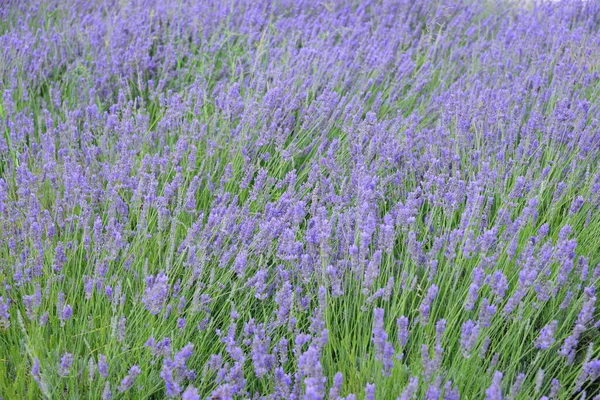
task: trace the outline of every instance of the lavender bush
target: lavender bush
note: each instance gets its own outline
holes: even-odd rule
[[[600,398],[600,313],[596,307],[600,273],[600,3],[592,1],[566,1],[520,5],[513,2],[461,0],[273,1],[111,0],[4,1],[0,8],[0,395],[6,399],[42,398],[321,399],[540,399]]]

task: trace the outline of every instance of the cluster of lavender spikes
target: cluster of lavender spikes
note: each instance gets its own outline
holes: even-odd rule
[[[600,3],[570,0],[522,5],[510,1],[432,0],[269,1],[117,0],[6,1],[0,6],[0,394],[6,398],[355,399],[525,399],[600,398],[600,314],[596,307],[600,273]]]

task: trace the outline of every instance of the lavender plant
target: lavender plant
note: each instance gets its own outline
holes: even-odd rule
[[[600,398],[600,314],[596,306],[600,275],[600,3],[593,1],[569,0],[523,4],[491,0],[237,1],[149,0],[5,0],[0,8],[0,396],[4,398],[358,399],[561,399]]]

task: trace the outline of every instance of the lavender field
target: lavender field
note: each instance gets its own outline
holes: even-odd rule
[[[263,399],[267,400],[368,399],[600,399],[600,97],[600,1],[517,2],[481,0],[3,0],[0,7],[0,399]]]

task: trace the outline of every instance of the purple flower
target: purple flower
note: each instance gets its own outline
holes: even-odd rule
[[[278,398],[288,398],[290,395],[290,388],[292,381],[289,374],[286,374],[283,369],[283,368],[279,367],[275,369],[274,380],[274,391],[273,395]]]
[[[365,389],[365,400],[374,400],[375,398],[375,384],[367,383]]]
[[[491,385],[486,389],[485,394],[485,400],[502,400],[502,395],[501,384],[503,376],[502,372],[496,371],[494,373]]]
[[[338,399],[343,393],[342,380],[361,396],[419,398],[455,400],[461,387],[463,396],[497,398],[515,381],[514,397],[551,395],[549,378],[562,379],[564,396],[592,395],[597,353],[588,345],[599,328],[596,291],[600,274],[596,236],[600,203],[598,67],[587,60],[599,53],[597,2],[540,2],[534,7],[506,6],[499,2],[403,0],[329,1],[28,1],[0,1],[0,179],[0,329],[10,370],[31,361],[31,385],[21,384],[19,372],[6,391],[19,398],[36,381],[41,397],[59,396],[67,385],[90,397],[134,397],[141,365],[149,364],[144,389],[165,397],[200,398]],[[546,368],[547,381],[527,382],[517,372]],[[456,372],[463,370],[483,369],[478,379]],[[352,361],[342,376],[334,366]],[[197,358],[191,343],[186,338],[203,347]],[[367,374],[372,362],[383,373]],[[148,340],[140,350],[140,331]],[[191,369],[195,357],[201,371]]]
[[[475,268],[473,271],[472,282],[469,288],[467,298],[465,301],[465,309],[469,311],[473,309],[480,289],[484,278],[484,271],[480,268]]]
[[[141,372],[141,370],[138,365],[133,365],[130,369],[128,373],[123,379],[120,384],[118,389],[120,393],[123,393],[130,389],[133,385],[137,377]]]
[[[175,380],[174,376],[174,372],[170,365],[169,360],[165,360],[163,364],[163,368],[160,374],[160,376],[163,380],[165,382],[166,394],[167,397],[172,398],[177,397],[181,391],[180,387]]]
[[[50,313],[46,312],[39,316],[39,323],[41,327],[45,326],[48,321],[49,317],[49,314]]]
[[[408,400],[415,399],[417,395],[419,385],[419,381],[418,377],[414,376],[415,377],[410,377],[409,380],[408,384],[401,394],[402,395],[398,398],[401,400]]]
[[[110,387],[110,383],[107,381],[105,383],[101,398],[103,400],[110,400],[112,397],[112,392]]]
[[[59,366],[58,370],[60,375],[65,376],[69,375],[70,369],[74,359],[73,355],[70,353],[63,353],[65,354],[61,357]]]
[[[384,327],[384,309],[380,308],[374,308],[374,322],[373,326],[372,339],[375,349],[375,358],[383,364],[383,368],[382,373],[387,376],[389,376],[393,367],[393,361],[394,349],[391,343],[387,341],[388,337]]]
[[[458,389],[454,388],[452,385],[452,381],[449,381],[445,384],[444,389],[444,400],[458,400],[460,399],[460,395]]]
[[[578,196],[572,201],[569,213],[571,216],[579,212],[585,201],[583,197],[584,196]]]
[[[489,283],[493,293],[500,298],[504,298],[505,294],[508,289],[508,282],[506,277],[503,272],[499,270],[494,272],[491,276]]]
[[[419,307],[419,312],[421,316],[420,321],[421,325],[426,325],[429,319],[430,310],[432,302],[434,301],[438,293],[438,287],[433,283],[429,288]]]
[[[544,370],[540,368],[537,372],[536,374],[534,391],[536,395],[540,393],[544,378],[545,374]]]
[[[393,290],[395,282],[395,280],[393,276],[389,276],[388,280],[384,289],[383,296],[384,301],[389,301],[391,297]]]
[[[188,387],[182,394],[182,400],[200,400],[200,395],[199,397],[198,389],[192,386],[188,386]]]
[[[589,286],[584,289],[584,294],[586,299],[578,316],[576,324],[586,326],[593,318],[593,314],[594,314],[596,298],[595,294],[595,290],[594,286]]]
[[[442,338],[445,332],[446,328],[447,321],[445,319],[441,319],[436,322],[436,344],[441,344]]]
[[[107,378],[108,376],[108,364],[106,360],[106,356],[99,353],[98,358],[98,370],[100,374],[103,378]]]
[[[398,332],[397,334],[398,338],[398,342],[400,343],[400,346],[405,346],[407,342],[409,333],[408,326],[409,328],[409,321],[407,317],[403,316],[402,316],[396,320]]]
[[[38,357],[34,358],[33,363],[31,370],[31,374],[35,381],[39,383],[41,382],[41,368],[39,359],[37,358]]]
[[[557,353],[563,357],[567,357],[567,364],[571,364],[573,362],[575,355],[575,350],[579,340],[581,334],[585,329],[585,327],[581,325],[576,325],[571,335],[570,335],[564,340],[563,344]]]
[[[59,319],[61,322],[61,326],[63,326],[66,321],[70,320],[73,314],[73,311],[71,306],[69,305],[65,305],[61,311],[59,315]]]
[[[522,373],[519,373],[515,379],[514,383],[511,387],[509,395],[509,398],[514,399],[518,396],[521,390],[523,384],[526,377],[526,375]]]
[[[325,395],[325,386],[326,378],[324,377],[320,360],[320,355],[315,346],[311,345],[306,352],[300,355],[298,367],[306,388],[305,391],[305,399],[322,399]]]
[[[576,381],[576,385],[577,391],[581,389],[586,381],[593,381],[600,377],[600,359],[594,359],[584,363],[581,371]]]
[[[167,300],[169,289],[167,276],[161,271],[157,276],[148,276],[146,279],[146,287],[142,301],[148,311],[152,314],[157,314],[161,312]]]
[[[237,275],[241,277],[242,276],[244,276],[246,270],[247,264],[247,252],[245,248],[244,248],[237,254],[234,263],[234,269]]]
[[[558,396],[561,386],[560,381],[557,379],[552,379],[551,382],[551,389],[548,397],[551,399],[556,399]]]
[[[429,347],[425,344],[421,344],[421,355],[424,381],[429,381],[438,371],[442,363],[443,351],[441,344],[437,343],[434,348],[434,354],[432,358],[430,358],[429,353]]]
[[[157,342],[153,337],[150,337],[143,346],[149,347],[154,355],[161,355],[166,357],[170,357],[171,353],[171,338],[166,337],[161,340]]]
[[[265,292],[267,288],[266,282],[268,271],[265,269],[261,269],[256,272],[256,274],[246,282],[246,286],[252,286],[255,290],[255,297],[260,300],[263,300],[267,298],[267,294]]]
[[[550,347],[554,342],[554,334],[558,325],[558,320],[554,320],[543,327],[540,332],[539,336],[535,343],[535,347],[539,349],[546,349]]]
[[[465,358],[469,358],[471,356],[471,352],[476,342],[479,335],[479,326],[472,321],[469,320],[462,324],[461,332],[460,343],[462,353]]]
[[[2,296],[0,296],[0,327],[4,329],[8,329],[9,326],[10,328],[10,320],[9,322],[10,316],[9,309],[10,303],[10,299],[6,298],[6,299]]]
[[[379,270],[381,262],[382,254],[381,250],[377,250],[373,255],[371,259],[367,265],[362,283],[365,293],[368,293],[368,291],[373,285],[375,281],[379,275]]]
[[[125,340],[126,328],[126,319],[123,315],[119,320],[119,321],[117,325],[115,334],[118,342],[121,342]]]
[[[283,325],[286,323],[293,304],[293,294],[292,287],[289,281],[285,281],[281,287],[277,292],[275,296],[275,301],[278,306],[276,313],[276,325]]]
[[[486,336],[483,343],[482,344],[479,353],[479,357],[480,359],[484,359],[486,356],[491,340],[489,336]]]
[[[341,372],[337,372],[334,376],[333,380],[333,384],[330,389],[329,394],[329,398],[332,399],[337,399],[340,395],[343,382],[343,376]]]
[[[485,297],[481,302],[479,313],[479,324],[483,327],[490,327],[491,320],[497,309],[497,308],[494,304],[490,304],[489,300]]]
[[[267,374],[273,367],[275,363],[275,356],[269,353],[270,339],[267,335],[264,327],[259,327],[254,334],[251,347],[251,355],[256,376],[260,378]]]
[[[437,376],[435,380],[429,386],[425,394],[425,399],[428,400],[436,400],[440,399],[442,392],[441,387],[440,389],[441,381],[439,376]]]

